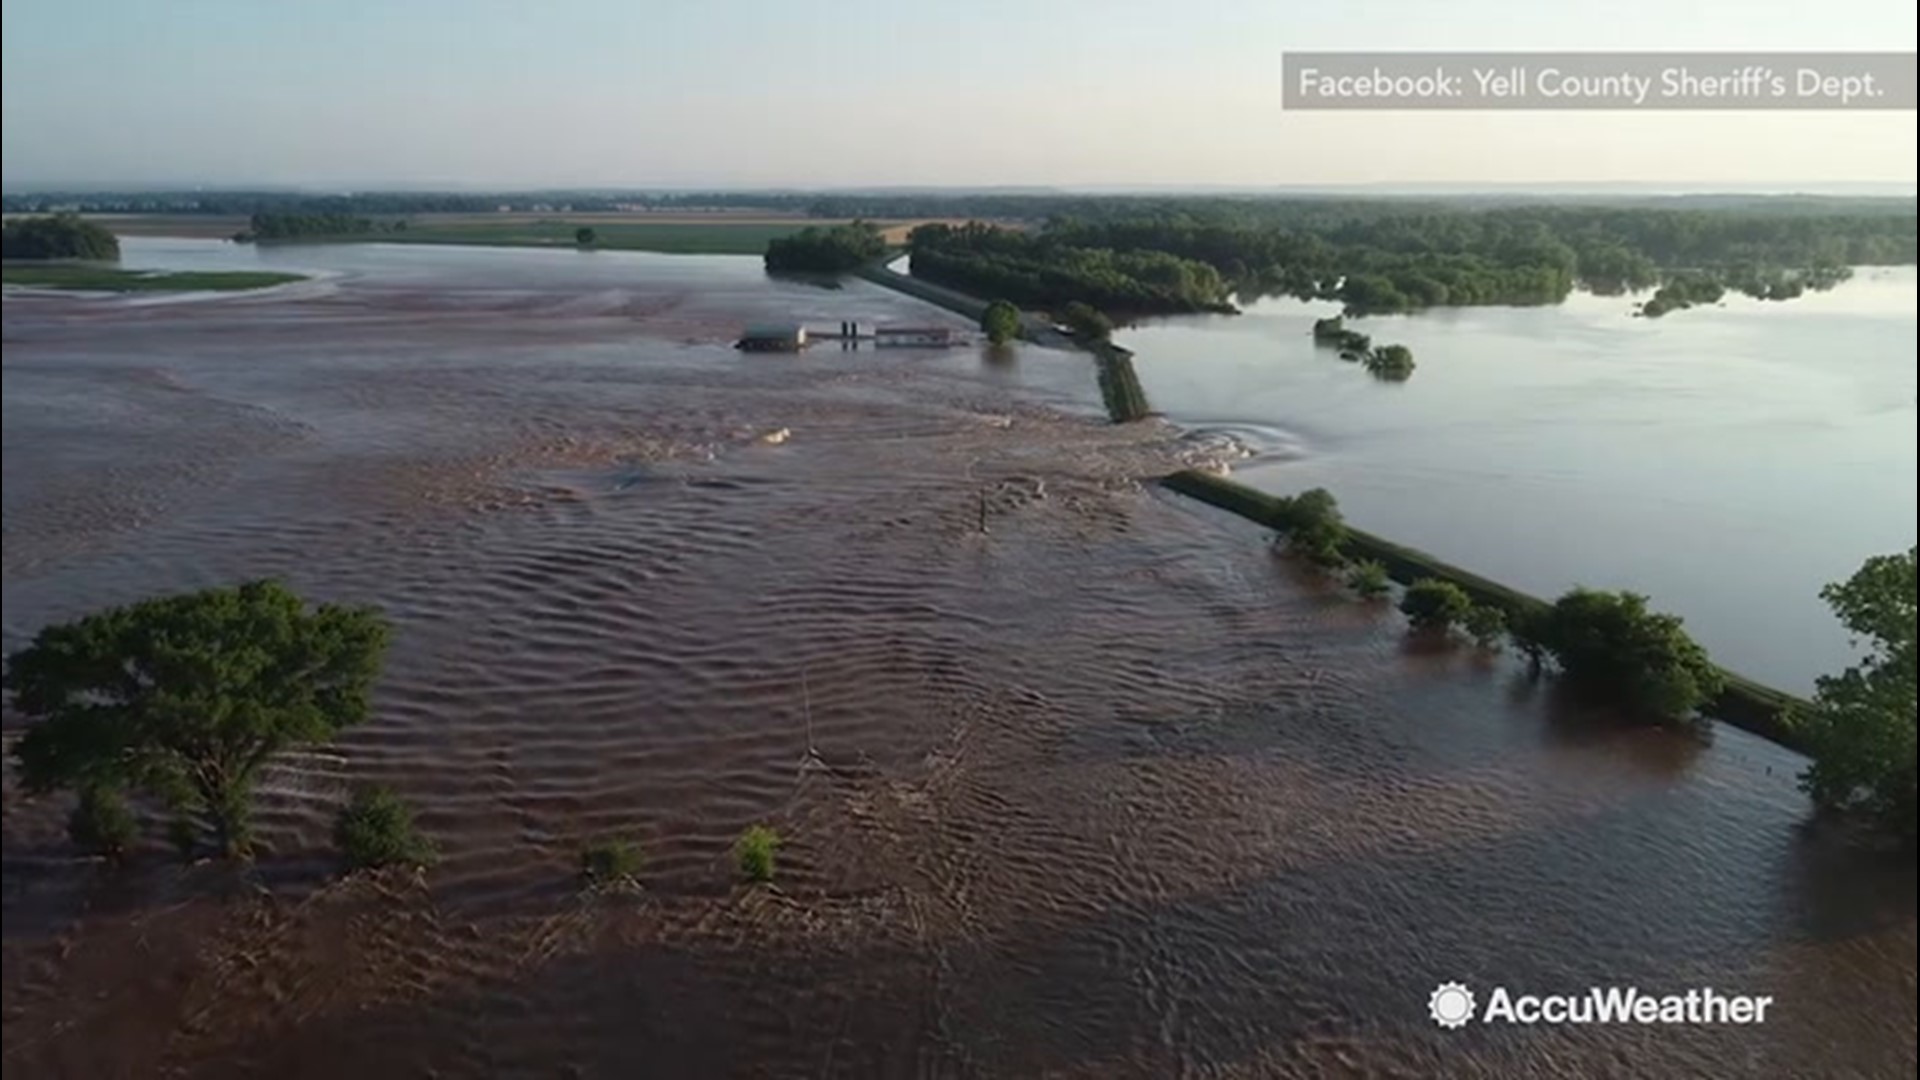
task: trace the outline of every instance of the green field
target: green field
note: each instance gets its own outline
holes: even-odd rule
[[[7,285],[76,290],[122,292],[178,291],[231,291],[257,289],[305,280],[304,275],[284,273],[247,271],[191,272],[138,271],[88,264],[16,264],[0,266],[0,281]]]
[[[595,229],[595,249],[634,250],[679,254],[763,254],[769,240],[793,234],[811,222],[773,223],[679,222],[614,223],[553,221],[459,222],[414,222],[405,229],[342,239],[372,242],[575,248],[575,230],[583,224]]]

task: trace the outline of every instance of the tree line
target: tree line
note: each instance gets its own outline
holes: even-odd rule
[[[118,240],[110,231],[73,214],[62,213],[57,215],[8,219],[0,229],[0,257],[11,260],[41,260],[70,259],[100,261],[118,261],[120,254]]]
[[[384,229],[404,230],[405,222],[382,224],[368,218],[346,213],[254,213],[249,220],[249,229],[234,238],[243,242],[363,235]]]
[[[1051,232],[1035,234],[975,223],[959,226],[931,224],[915,228],[909,237],[912,275],[970,292],[1001,297],[1020,305],[1058,311],[1076,302],[1119,316],[1232,310],[1227,283],[1215,269],[1201,262],[1155,251],[1124,251],[1076,245]]]
[[[1916,827],[1916,548],[1869,558],[1848,580],[1827,585],[1820,594],[1865,653],[1860,663],[1817,679],[1815,697],[1805,708],[1790,709],[1784,720],[1811,757],[1799,784],[1821,812],[1849,815],[1912,846]],[[1653,610],[1647,597],[1631,592],[1574,588],[1544,607],[1518,603],[1504,607],[1476,602],[1460,585],[1444,578],[1424,577],[1409,583],[1398,606],[1416,632],[1444,636],[1462,630],[1483,649],[1496,650],[1510,641],[1526,656],[1535,674],[1551,669],[1575,690],[1635,715],[1670,724],[1691,724],[1724,687],[1724,676],[1675,615]],[[1362,598],[1377,599],[1391,592],[1389,572],[1378,560],[1348,558],[1351,535],[1332,494],[1316,488],[1293,497],[1278,497],[1267,519],[1294,555],[1343,577]]]
[[[764,258],[766,269],[777,272],[839,273],[852,270],[885,254],[887,245],[878,228],[864,221],[855,221],[849,224],[827,227],[809,226],[790,236],[773,238],[769,243]]]

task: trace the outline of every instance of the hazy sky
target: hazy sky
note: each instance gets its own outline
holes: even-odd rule
[[[1209,3],[1145,0],[547,0],[543,3],[482,0],[5,0],[0,138],[5,183],[184,183],[720,186],[1491,183],[1594,181],[1769,184],[1803,181],[1914,182],[1916,145],[1914,113],[1300,113],[1280,109],[1280,54],[1286,49],[1914,50],[1913,0],[1502,0],[1215,0]]]

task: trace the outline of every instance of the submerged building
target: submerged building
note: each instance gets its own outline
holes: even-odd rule
[[[808,339],[805,328],[797,324],[780,324],[748,327],[736,343],[736,348],[746,351],[761,352],[798,352],[805,348]]]

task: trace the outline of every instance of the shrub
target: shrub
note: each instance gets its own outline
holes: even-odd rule
[[[1377,598],[1386,594],[1390,587],[1390,580],[1386,567],[1376,560],[1361,560],[1349,566],[1347,574],[1347,584],[1361,596],[1367,598]]]
[[[603,838],[589,844],[582,849],[580,860],[580,875],[589,885],[604,885],[632,882],[636,879],[643,862],[642,851],[636,842],[622,838]]]
[[[1377,378],[1387,381],[1406,381],[1416,368],[1411,350],[1404,346],[1396,344],[1378,347],[1365,354],[1364,359],[1367,370]]]
[[[1489,651],[1499,650],[1507,631],[1507,621],[1505,613],[1499,608],[1482,604],[1475,604],[1467,612],[1462,625],[1478,646]]]
[[[1474,603],[1465,591],[1452,582],[1434,578],[1425,578],[1413,583],[1407,590],[1399,607],[1416,629],[1444,631],[1464,622],[1474,607]]]
[[[90,854],[113,858],[120,857],[135,838],[138,829],[134,816],[120,793],[102,786],[90,785],[81,790],[78,804],[68,819],[68,836],[80,849]]]
[[[1589,692],[1633,710],[1669,721],[1683,719],[1720,692],[1724,681],[1704,650],[1684,632],[1680,617],[1647,610],[1647,597],[1629,592],[1610,592],[1577,588],[1561,596],[1530,632],[1568,677]]]
[[[422,865],[432,861],[432,847],[417,830],[411,808],[390,790],[378,786],[359,789],[336,817],[333,833],[334,841],[349,869],[376,868],[394,865]]]
[[[750,881],[761,883],[769,882],[774,878],[776,852],[781,843],[781,838],[772,828],[762,825],[754,825],[744,831],[735,845],[735,856],[741,871]]]
[[[1340,566],[1344,561],[1342,550],[1348,538],[1348,532],[1334,495],[1322,488],[1314,488],[1293,497],[1280,500],[1280,519],[1277,523],[1285,532],[1291,549],[1321,566]]]

